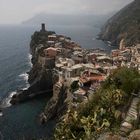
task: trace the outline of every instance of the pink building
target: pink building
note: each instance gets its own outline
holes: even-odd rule
[[[57,49],[52,47],[50,47],[44,50],[44,52],[46,57],[51,58],[55,58],[57,54]]]

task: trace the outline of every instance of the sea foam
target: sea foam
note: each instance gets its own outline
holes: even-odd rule
[[[9,96],[4,99],[3,100],[1,104],[2,108],[6,108],[11,106],[11,103],[10,102],[13,96],[14,95],[18,93],[15,91],[12,92],[8,95]],[[27,73],[23,73],[18,76],[23,79],[26,83],[25,87],[21,90],[27,90],[29,88],[28,79],[28,74]]]
[[[15,91],[13,92],[11,92],[7,98],[3,99],[2,103],[1,104],[1,108],[6,108],[11,106],[11,102],[10,104],[11,99],[13,96],[14,95],[18,92]]]
[[[1,104],[1,108],[6,108],[11,106],[11,103],[10,102],[13,96],[14,95],[18,93],[16,91],[12,91],[14,92],[9,93],[8,97],[6,97],[6,98],[2,100]],[[27,90],[29,87],[28,78],[28,74],[27,73],[23,73],[19,75],[19,78],[25,81],[26,84],[24,88],[21,89],[23,90]],[[30,67],[32,67],[31,58],[32,60],[32,56],[30,53],[28,56],[28,60]],[[1,116],[4,114],[0,113],[0,117]]]
[[[21,78],[23,78],[24,81],[28,82],[28,74],[27,73],[23,73],[18,76]]]
[[[28,56],[29,66],[32,67],[31,58],[32,60],[32,55],[30,54],[28,54]]]

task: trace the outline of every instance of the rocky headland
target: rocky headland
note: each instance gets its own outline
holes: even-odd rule
[[[29,81],[30,87],[26,90],[19,90],[16,95],[13,96],[10,102],[14,105],[15,104],[26,101],[41,95],[51,96],[45,108],[40,115],[40,121],[43,125],[51,119],[59,120],[59,121],[54,134],[54,138],[58,140],[67,139],[105,139],[106,137],[109,139],[126,139],[126,138],[132,130],[139,128],[136,124],[139,120],[140,100],[140,77],[139,73],[140,69],[140,45],[138,44],[133,47],[127,47],[123,40],[121,41],[119,49],[112,50],[110,54],[105,53],[105,51],[98,49],[84,49],[80,47],[80,45],[73,41],[68,37],[62,35],[58,35],[52,31],[47,31],[44,24],[43,23],[40,31],[34,33],[31,38],[30,48],[30,52],[32,56],[31,63],[32,61],[32,69],[28,72],[29,76],[28,83]]]
[[[101,32],[99,36],[99,38],[105,41],[109,41],[112,45],[119,45],[121,40],[124,39],[125,41],[126,46],[130,46],[135,45],[139,43],[140,43],[140,1],[138,0],[134,0],[133,2],[128,5],[124,8],[122,9],[111,18],[107,21],[107,22],[102,28]]]
[[[32,62],[32,67],[30,71],[28,73],[29,76],[28,81],[30,85],[28,89],[26,90],[21,90],[17,91],[17,94],[13,95],[13,96],[10,102],[13,105],[27,101],[33,98],[36,98],[41,95],[45,95],[46,93],[46,97],[51,97],[49,102],[47,103],[46,107],[40,116],[40,123],[44,123],[51,119],[55,118],[56,119],[60,119],[63,113],[67,110],[69,105],[68,104],[71,99],[68,89],[68,85],[66,81],[62,80],[60,80],[59,75],[56,69],[55,68],[56,58],[57,60],[56,55],[52,54],[55,52],[51,52],[50,56],[46,53],[48,48],[52,48],[51,46],[55,45],[54,44],[54,43],[62,48],[63,46],[63,50],[57,50],[59,58],[63,53],[63,56],[68,56],[71,51],[73,50],[74,46],[79,48],[79,45],[72,42],[70,38],[65,36],[60,35],[56,35],[54,31],[46,31],[45,26],[45,24],[42,24],[42,27],[40,31],[37,31],[32,35],[30,45],[30,54],[32,55],[31,64]],[[65,48],[68,47],[72,47],[72,49]]]
[[[21,102],[23,102],[37,96],[43,94],[47,94],[45,95],[52,93],[53,89],[54,81],[53,73],[54,63],[55,63],[54,61],[50,61],[51,62],[46,64],[48,65],[45,65],[46,62],[45,61],[49,61],[44,59],[44,61],[43,60],[44,57],[42,55],[43,52],[42,51],[43,48],[47,48],[48,46],[46,42],[47,40],[48,35],[55,33],[53,32],[45,31],[42,30],[38,32],[35,32],[31,39],[30,48],[30,52],[32,56],[32,61],[31,59],[32,64],[32,68],[28,73],[29,77],[28,81],[30,85],[30,86],[27,90],[23,90],[17,91],[17,94],[13,95],[13,96],[10,102],[12,103],[10,104],[15,104]],[[39,62],[39,61],[42,57],[42,62]]]

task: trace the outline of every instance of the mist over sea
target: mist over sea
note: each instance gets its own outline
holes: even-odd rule
[[[0,26],[0,90],[1,108],[3,108],[3,115],[0,119],[0,138],[3,138],[5,140],[18,140],[24,138],[29,139],[35,137],[40,138],[44,136],[49,137],[55,123],[52,119],[46,126],[41,126],[39,123],[38,117],[41,112],[44,108],[46,104],[48,99],[46,98],[35,99],[31,101],[21,104],[14,106],[9,107],[9,100],[11,95],[15,93],[17,89],[22,89],[28,87],[28,81],[27,83],[28,75],[25,73],[30,70],[31,66],[30,62],[29,47],[31,36],[33,32],[40,29],[40,25],[36,26]],[[51,26],[45,27],[49,30],[54,30],[58,34],[62,34],[71,37],[75,41],[79,43],[83,48],[93,48],[110,49],[105,43],[95,39],[100,30],[100,28],[96,26],[85,26],[87,25],[79,26],[80,25],[74,26]]]

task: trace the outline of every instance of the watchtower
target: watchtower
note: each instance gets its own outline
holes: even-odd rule
[[[44,32],[46,31],[45,27],[45,23],[42,23],[41,26],[41,31]]]

